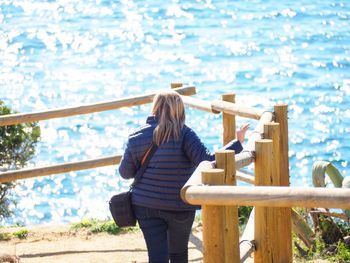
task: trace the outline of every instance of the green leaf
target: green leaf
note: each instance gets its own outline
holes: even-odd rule
[[[339,188],[342,187],[343,176],[341,175],[339,171],[334,165],[327,161],[317,161],[313,163],[312,171],[312,175],[313,185],[316,187],[326,187],[325,180],[325,175],[327,174],[331,180],[335,187]]]

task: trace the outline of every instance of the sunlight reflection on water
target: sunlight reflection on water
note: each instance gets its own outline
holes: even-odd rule
[[[321,159],[331,161],[347,176],[350,116],[349,106],[350,84],[350,28],[348,3],[340,1],[255,1],[214,1],[175,1],[171,3],[124,1],[58,1],[52,2],[7,0],[0,3],[0,98],[17,111],[26,112],[98,102],[146,93],[169,87],[170,82],[181,81],[197,87],[197,97],[208,100],[220,99],[221,94],[231,92],[237,93],[236,102],[242,105],[270,109],[277,103],[289,103],[289,124],[291,181],[294,186],[311,185],[311,168],[313,161]],[[126,189],[128,182],[119,178],[113,166],[96,169],[25,180],[15,190],[18,201],[15,217],[27,224],[73,221],[85,216],[105,218],[108,214],[106,200],[118,189]],[[30,166],[40,166],[122,153],[128,133],[144,121],[150,109],[149,105],[40,122],[42,137],[35,157]],[[187,109],[187,121],[212,150],[220,146],[221,117]],[[238,124],[246,120],[238,117]]]

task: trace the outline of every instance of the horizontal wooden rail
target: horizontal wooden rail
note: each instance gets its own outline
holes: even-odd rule
[[[245,173],[241,171],[236,171],[236,179],[244,182],[249,183],[254,185],[255,180],[254,175],[248,174],[249,173]]]
[[[29,178],[49,175],[54,174],[64,173],[74,171],[89,169],[106,166],[118,164],[120,162],[122,155],[115,155],[93,159],[83,161],[71,162],[56,165],[41,167],[21,169],[20,170],[8,171],[0,173],[0,183],[10,182],[21,179],[25,179]]]
[[[146,95],[115,100],[97,103],[93,104],[83,105],[65,108],[61,108],[35,112],[27,113],[22,113],[7,115],[0,116],[0,126],[11,125],[22,123],[33,122],[37,121],[78,115],[104,111],[116,109],[120,108],[140,105],[152,102],[153,98],[156,93],[152,93]],[[196,87],[182,87],[174,89],[174,90],[183,95],[187,96],[196,94]]]
[[[350,209],[350,189],[336,188],[322,188],[300,187],[296,188],[288,187],[258,186],[252,187],[230,186],[215,186],[199,185],[186,188],[182,194],[187,202],[194,205],[221,205],[225,206],[230,205],[258,206],[269,207],[314,207],[339,208]]]
[[[243,151],[240,153],[235,155],[235,161],[236,169],[240,169],[249,165],[254,162],[255,158],[255,152],[249,151]]]
[[[233,103],[220,100],[215,100],[211,102],[195,98],[189,97],[182,97],[185,105],[194,108],[204,111],[215,113],[219,113],[221,112],[229,114],[253,119],[259,120],[265,111],[259,109],[247,107]]]
[[[195,98],[193,98],[182,96],[182,99],[185,105],[189,107],[194,108],[199,110],[208,112],[213,113],[221,113],[218,111],[213,111],[212,107],[211,106],[211,102]]]
[[[197,167],[195,171],[193,173],[190,178],[182,188],[180,193],[183,200],[185,200],[184,194],[185,194],[187,188],[191,186],[194,186],[202,184],[202,174],[201,176],[202,171],[217,167],[216,166],[216,162],[215,161],[209,162],[211,161],[202,161]],[[236,169],[240,169],[251,164],[254,160],[254,154],[251,152],[246,151],[240,153],[235,156],[235,165]]]
[[[224,101],[220,100],[216,100],[211,103],[211,104],[214,111],[224,112],[233,115],[259,120],[262,115],[265,111],[265,110],[258,109],[247,107]]]
[[[243,233],[240,239],[240,262],[245,262],[251,255],[254,251],[255,250],[254,231],[255,208],[254,207],[250,214],[249,218]]]

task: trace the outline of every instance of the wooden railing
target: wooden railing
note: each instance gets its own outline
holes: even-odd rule
[[[118,109],[124,107],[130,107],[144,104],[152,102],[155,93],[145,95],[132,97],[116,100],[108,101],[92,104],[75,106],[50,110],[27,113],[22,113],[7,115],[0,116],[0,126],[11,125],[15,124],[33,122],[56,118],[59,118],[99,112],[110,110]],[[174,89],[180,94],[188,96],[196,94],[196,90],[195,87],[181,87]]]
[[[17,180],[50,175],[54,174],[67,173],[67,172],[83,170],[95,168],[112,165],[119,164],[122,156],[120,155],[114,155],[112,156],[102,157],[88,160],[72,162],[66,162],[66,163],[47,166],[31,168],[26,168],[18,170],[12,170],[0,173],[0,183],[9,182]]]
[[[288,133],[287,105],[276,105],[273,111],[269,111],[242,106],[235,104],[235,94],[226,94],[222,96],[222,101],[216,100],[210,102],[185,96],[194,95],[197,90],[193,87],[182,87],[182,84],[175,83],[170,86],[181,94],[186,106],[209,112],[223,114],[223,145],[235,138],[236,130],[236,116],[259,120],[249,138],[242,153],[236,154],[232,151],[218,151],[214,162],[202,162],[182,189],[181,194],[182,199],[191,204],[202,205],[203,233],[203,254],[205,263],[230,262],[244,262],[254,251],[254,261],[263,263],[274,262],[292,262],[291,217],[291,206],[312,207],[329,207],[350,208],[350,190],[345,189],[297,188],[289,188]],[[24,113],[0,116],[0,126],[65,117],[103,111],[144,104],[152,101],[155,93],[146,95],[87,105],[29,113]],[[0,183],[41,176],[49,175],[118,164],[121,158],[120,154],[87,160],[4,172],[0,172]],[[238,219],[237,205],[247,205],[255,207],[242,236],[239,242]],[[254,175],[238,170],[254,163]],[[254,187],[244,187],[236,186],[236,179],[256,185]]]
[[[302,188],[289,188],[288,135],[288,128],[287,105],[276,105],[273,112],[261,112],[258,124],[250,138],[243,152],[235,155],[230,151],[216,152],[216,162],[202,162],[181,190],[181,196],[184,201],[196,205],[202,205],[203,231],[203,248],[204,262],[244,262],[254,251],[254,262],[261,263],[276,263],[293,262],[292,252],[291,219],[296,220],[291,214],[291,207],[311,207],[350,208],[350,189]],[[232,233],[238,233],[236,220],[232,214],[227,220],[227,210],[242,206],[254,206],[254,207],[238,246],[238,235],[232,241]],[[228,177],[233,183],[237,179],[256,185],[254,187],[241,187],[227,184]],[[231,170],[233,166],[237,170],[252,163],[254,161],[254,175],[244,172]]]
[[[11,125],[29,122],[45,120],[55,118],[60,118],[110,110],[118,109],[124,107],[130,107],[144,104],[152,102],[155,92],[147,95],[126,98],[105,102],[57,109],[53,109],[45,111],[4,115],[0,116],[0,126]],[[20,169],[21,170],[12,170],[4,172],[0,172],[0,183],[1,183],[41,176],[63,173],[100,167],[119,164],[122,155],[114,155],[81,161],[71,162],[40,167]],[[178,84],[173,85],[175,91],[176,91],[183,96],[190,96],[196,94],[196,88],[192,86],[190,87],[183,87]]]
[[[120,99],[106,102],[63,108],[37,112],[12,114],[0,116],[0,126],[11,125],[22,123],[45,120],[55,118],[60,118],[117,109],[124,107],[130,107],[150,103],[152,102],[155,93],[145,95]],[[41,176],[63,173],[112,165],[120,163],[121,155],[108,156],[86,160],[53,165],[0,172],[0,183]],[[207,111],[218,113],[221,111],[228,115],[235,113],[239,116],[245,116],[250,115],[255,119],[263,113],[262,111],[247,107],[242,112],[236,104],[222,101],[222,106],[219,101],[213,101],[213,103],[209,103],[205,101],[186,96],[196,95],[196,88],[192,86],[190,87],[182,87],[182,84],[175,83],[171,85],[174,90],[181,94],[186,106],[201,109],[205,105]]]

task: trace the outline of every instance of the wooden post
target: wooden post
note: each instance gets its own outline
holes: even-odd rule
[[[230,114],[224,113],[223,114],[223,144],[225,145],[235,138],[236,136],[236,127],[235,116]],[[222,95],[222,100],[225,101],[233,103],[235,102],[235,94],[229,93],[230,94],[226,94]]]
[[[238,210],[237,206],[224,206],[224,235],[225,251],[225,262],[239,262],[240,258],[239,251],[239,233]],[[225,185],[236,185],[236,179],[235,174],[236,170],[235,165],[235,151],[219,151],[215,153],[217,168],[225,169]],[[235,115],[228,114],[223,112],[223,144],[226,145],[236,137],[236,128]],[[222,100],[233,103],[235,102],[235,94],[230,93],[222,95]]]
[[[272,245],[271,238],[272,238],[270,229],[274,222],[271,211],[271,208],[263,207],[255,207],[255,238],[257,249],[254,254],[254,263],[269,263],[273,262],[273,250],[275,249]],[[269,185],[272,175],[272,141],[272,140],[264,139],[256,142],[255,148],[256,152],[255,169],[255,185],[260,186]]]
[[[269,241],[274,249],[272,251],[273,262],[278,263],[282,263],[287,262],[285,256],[285,250],[285,246],[284,242],[280,242],[285,239],[280,231],[281,227],[284,223],[283,208],[267,208],[272,218],[271,218],[273,222],[270,226],[269,230],[271,235]],[[280,136],[279,123],[269,123],[264,125],[264,138],[272,140],[272,165],[271,163],[272,171],[270,181],[265,185],[270,186],[281,186],[280,181]]]
[[[279,156],[280,172],[280,186],[290,186],[289,171],[289,167],[288,144],[288,105],[284,104],[280,105],[275,105],[274,109],[275,115],[275,121],[279,123],[280,135],[280,146],[279,148],[280,152]],[[283,239],[282,246],[281,248],[283,252],[282,256],[283,262],[293,262],[292,245],[292,235],[291,212],[291,208],[281,208],[280,220],[284,223],[280,225],[280,235]]]
[[[237,206],[224,206],[223,227],[224,239],[225,259],[226,260],[221,262],[239,262],[240,258],[239,249],[239,231],[238,214],[238,210]],[[216,164],[217,168],[224,169],[225,173],[225,185],[236,185],[236,181],[235,174],[236,171],[235,166],[235,152],[231,150],[226,150],[222,151],[217,151],[215,154],[216,160]]]
[[[204,263],[213,263],[224,262],[225,258],[224,235],[223,231],[224,213],[223,214],[224,207],[222,206],[203,205],[202,208],[203,234],[203,255]],[[225,171],[222,169],[211,169],[209,170],[202,171],[202,180],[203,184],[214,185],[223,185],[225,177]]]
[[[289,176],[289,167],[288,146],[288,115],[287,117],[288,112],[287,105],[283,104],[281,105],[275,105],[274,109],[275,113],[275,121],[280,124],[280,156],[281,160],[280,161],[281,181],[281,185],[285,186],[289,186],[290,185]]]
[[[280,156],[279,158],[280,153],[279,149],[280,145],[279,123],[269,123],[264,125],[264,138],[272,140],[272,149],[273,153],[272,158],[272,172],[271,181],[269,185],[272,186],[280,186],[280,166],[279,162]]]

